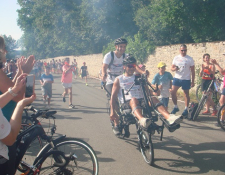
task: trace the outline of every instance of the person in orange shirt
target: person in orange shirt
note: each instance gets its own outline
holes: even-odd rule
[[[74,66],[70,65],[69,66],[70,60],[67,56],[67,58],[65,58],[64,66],[62,68],[63,71],[61,81],[64,88],[64,91],[62,95],[63,99],[63,102],[66,102],[66,97],[65,99],[66,94],[69,94],[69,108],[75,108],[75,107],[72,103],[72,77],[73,67]]]
[[[201,67],[201,69],[199,75],[201,78],[202,76],[202,85],[201,83],[202,92],[206,91],[208,88],[215,75],[215,64],[214,66],[211,62],[210,64],[210,55],[206,53],[206,54],[203,55],[203,62],[204,62]],[[209,110],[210,104],[213,108],[213,113],[210,115],[215,116],[217,115],[217,112],[215,104],[213,100],[212,99],[212,94],[211,92],[208,98],[207,97],[206,106],[206,110],[201,114],[206,115],[210,114],[210,108]],[[212,83],[211,89],[215,88],[214,87]]]

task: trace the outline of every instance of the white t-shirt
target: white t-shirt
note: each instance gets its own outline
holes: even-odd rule
[[[172,64],[176,66],[178,66],[179,70],[177,71],[176,72],[174,78],[176,78],[182,80],[190,80],[191,78],[191,72],[190,67],[193,66],[194,66],[194,62],[193,58],[187,55],[183,57],[184,56],[179,55],[175,57],[174,58]]]
[[[110,70],[108,67],[107,72],[107,76],[108,74],[106,81],[106,85],[110,84],[114,84],[113,83],[116,77],[122,74],[123,74],[123,55],[119,58],[118,59],[114,52],[113,51],[114,55],[114,60],[110,67]],[[105,64],[109,65],[111,61],[112,57],[111,56],[111,52],[110,52],[105,55],[103,60],[103,64]],[[127,55],[128,54],[125,54],[125,58]],[[110,76],[110,74],[113,75],[115,76]]]
[[[118,94],[118,98],[121,103],[124,103],[123,95],[122,93],[122,89],[124,89],[124,93],[125,99],[126,101],[131,99],[134,98],[139,99],[143,98],[143,93],[140,85],[135,85],[131,88],[132,85],[133,85],[135,79],[135,75],[134,75],[127,77],[125,75],[121,75],[117,77],[119,79],[120,89]],[[126,95],[127,92],[130,88],[132,89],[128,92],[128,95]]]
[[[11,126],[10,124],[4,116],[0,107],[0,140],[6,138],[4,137],[8,136],[11,130]],[[0,141],[0,155],[7,159],[9,159],[8,154],[8,147]]]

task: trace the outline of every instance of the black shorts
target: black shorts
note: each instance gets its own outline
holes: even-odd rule
[[[126,103],[121,104],[121,109],[123,110],[127,109],[131,109],[129,102],[130,104],[130,100],[128,101],[124,102]],[[139,103],[139,107],[140,106],[143,108],[145,108],[145,103],[143,97],[142,99],[138,99]]]
[[[202,91],[206,91],[208,88],[212,80],[208,80],[202,79],[201,87]],[[210,88],[213,90],[214,90],[214,84],[213,82]]]

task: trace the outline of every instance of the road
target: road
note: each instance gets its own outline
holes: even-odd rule
[[[52,110],[57,110],[56,120],[57,130],[57,134],[65,134],[70,137],[81,138],[90,144],[96,152],[99,162],[100,170],[99,175],[138,175],[149,174],[153,175],[198,174],[213,174],[220,175],[225,174],[225,166],[223,165],[225,160],[225,132],[213,125],[216,123],[216,118],[205,116],[207,117],[200,116],[196,122],[186,120],[181,124],[181,128],[172,133],[165,129],[163,140],[159,142],[159,134],[153,135],[153,141],[155,153],[155,166],[150,166],[145,163],[143,158],[137,147],[137,138],[135,126],[130,126],[131,135],[129,139],[120,139],[114,136],[111,127],[108,116],[106,112],[106,99],[105,92],[99,88],[100,81],[93,79],[88,79],[88,86],[80,79],[74,80],[73,85],[73,102],[76,108],[72,109],[68,109],[68,100],[64,103],[61,96],[63,89],[60,82],[60,75],[54,74],[55,80],[53,87]],[[35,89],[37,95],[37,99],[34,103],[35,107],[40,108],[44,107],[41,98],[40,84],[37,79]],[[184,107],[184,103],[179,103],[180,110]],[[172,107],[171,100],[170,107]]]

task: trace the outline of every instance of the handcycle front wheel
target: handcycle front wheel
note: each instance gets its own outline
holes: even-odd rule
[[[64,153],[65,156],[70,156],[73,158],[64,168],[56,166],[56,163],[61,163],[54,155],[50,155],[44,159],[41,163],[40,174],[67,174],[65,175],[72,174],[85,174],[97,175],[99,170],[99,167],[97,157],[94,151],[90,145],[83,141],[78,139],[74,139],[66,138],[63,140],[58,142],[53,150],[53,148],[52,148],[48,150],[48,152],[54,150],[60,151]]]
[[[153,144],[151,138],[151,133],[150,135],[147,131],[141,130],[139,135],[140,147],[141,152],[144,159],[147,164],[152,165],[154,164],[154,151]]]
[[[217,114],[217,121],[220,127],[225,131],[225,104],[223,104],[220,108]],[[223,119],[221,118],[224,117]]]

